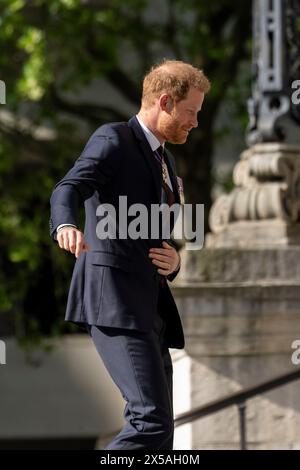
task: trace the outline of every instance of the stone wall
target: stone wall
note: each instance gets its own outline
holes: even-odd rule
[[[175,379],[175,413],[180,413],[287,372],[296,367],[291,361],[292,350],[291,345],[295,339],[300,339],[300,248],[290,247],[284,250],[271,250],[205,249],[199,252],[185,252],[183,258],[183,266],[173,290],[183,323],[186,339],[185,351],[173,351]],[[249,449],[291,449],[300,448],[300,383],[297,381],[247,401],[247,440]],[[175,448],[196,449],[239,449],[238,409],[234,406],[225,410],[177,428],[175,436]],[[179,386],[180,377],[184,377],[184,385]]]

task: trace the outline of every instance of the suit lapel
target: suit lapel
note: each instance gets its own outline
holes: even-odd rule
[[[142,129],[135,116],[130,119],[128,124],[132,129],[137,139],[138,139],[141,151],[145,159],[153,177],[156,190],[157,199],[160,204],[161,198],[162,178],[162,174],[156,161],[151,148],[146,138]],[[167,149],[165,152],[165,159],[168,169],[169,174],[172,184],[175,197],[175,202],[180,203],[180,198],[176,174],[176,171],[172,162],[172,155]]]
[[[159,168],[158,164],[157,164],[151,148],[144,134],[144,133],[137,120],[135,116],[129,120],[129,125],[132,129],[137,139],[138,139],[142,154],[146,161],[148,167],[152,175],[154,181],[156,192],[157,199],[160,204],[161,197],[162,175]]]
[[[173,165],[172,164],[172,158],[173,158],[170,152],[166,149],[165,150],[165,159],[168,169],[168,170],[172,185],[176,203],[180,203],[180,198],[177,179],[176,172],[176,171]]]

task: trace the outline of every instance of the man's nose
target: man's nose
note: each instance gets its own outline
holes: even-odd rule
[[[192,122],[192,126],[195,128],[199,127],[198,126],[198,119],[196,115]]]

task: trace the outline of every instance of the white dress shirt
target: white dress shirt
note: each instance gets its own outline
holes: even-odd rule
[[[136,114],[136,119],[137,119],[140,125],[149,144],[153,152],[157,150],[160,146],[164,147],[164,144],[160,144],[159,140],[157,138],[148,128],[138,116]],[[168,185],[173,192],[173,189],[168,170],[166,165],[167,183]]]

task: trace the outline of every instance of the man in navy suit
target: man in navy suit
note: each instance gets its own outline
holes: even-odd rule
[[[180,144],[185,142],[190,131],[198,125],[197,116],[210,85],[202,71],[181,61],[165,61],[151,69],[144,79],[143,86],[142,105],[139,113],[127,122],[105,124],[97,129],[91,137],[73,167],[55,187],[51,197],[51,212],[50,227],[51,235],[58,243],[59,247],[75,254],[76,260],[69,292],[66,316],[66,320],[85,325],[109,373],[127,403],[124,412],[126,423],[121,431],[105,449],[173,449],[173,429],[172,364],[169,348],[184,348],[184,337],[181,322],[171,291],[166,280],[172,281],[180,270],[180,257],[170,238],[154,238],[150,236],[130,237],[120,228],[119,217],[124,215],[124,209],[120,205],[120,197],[126,197],[127,208],[140,203],[151,213],[151,205],[164,202],[170,205],[181,202],[174,158],[164,147],[165,142]],[[104,216],[103,207],[114,207],[116,236],[102,236]],[[85,224],[84,233],[78,228],[77,209],[83,202],[85,206]],[[128,215],[128,225],[132,220],[132,213]]]

